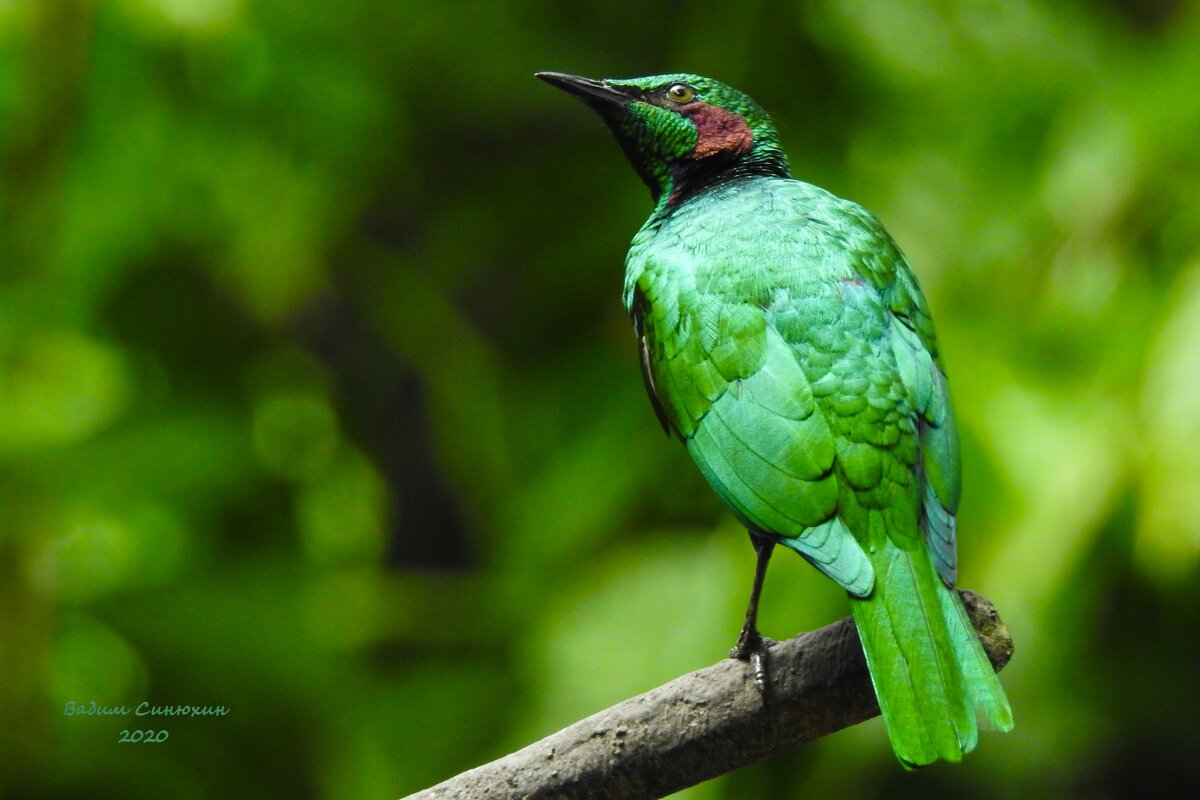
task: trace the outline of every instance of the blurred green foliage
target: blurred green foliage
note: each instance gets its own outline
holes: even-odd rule
[[[1019,720],[1013,735],[987,737],[964,765],[903,774],[877,721],[684,793],[691,798],[771,796],[1150,796],[1199,781],[1200,657],[1200,161],[1200,4],[1187,0],[893,2],[656,2],[575,6],[538,0],[451,3],[348,0],[1,0],[0,15],[0,792],[3,797],[393,797],[424,787],[722,655],[735,637],[752,570],[752,550],[676,444],[664,440],[641,390],[630,332],[618,303],[622,254],[650,204],[603,128],[587,112],[531,78],[538,68],[621,76],[688,69],[744,87],[777,116],[796,174],[873,208],[912,258],[935,311],[965,439],[966,495],[960,519],[963,583],[993,599],[1013,631],[1018,652],[1003,676]],[[780,638],[845,615],[844,598],[802,560],[778,557],[766,585],[763,630]],[[227,706],[224,718],[65,717],[64,703],[140,703]],[[140,726],[170,730],[162,744],[117,744],[119,731]]]

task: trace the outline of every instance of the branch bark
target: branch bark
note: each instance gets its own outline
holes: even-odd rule
[[[468,771],[428,789],[409,796],[408,800],[441,800],[573,798],[596,800],[660,797],[799,746],[880,714],[853,620],[847,619],[777,644],[770,649],[771,700],[766,706],[755,688],[749,664],[729,659],[683,676],[645,694],[623,701],[503,758]],[[960,593],[991,662],[998,672],[1011,658],[1014,643],[992,604],[978,594],[964,590]]]

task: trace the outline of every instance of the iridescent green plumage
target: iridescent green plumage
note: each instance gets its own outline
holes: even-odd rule
[[[664,426],[680,438],[708,481],[750,531],[760,555],[760,569],[737,654],[762,653],[754,621],[761,578],[773,542],[794,550],[848,591],[881,708],[897,755],[906,766],[958,759],[976,745],[978,711],[991,728],[1012,728],[1010,708],[956,594],[955,515],[960,491],[956,426],[928,309],[907,261],[880,224],[863,208],[791,177],[769,117],[741,92],[701,76],[675,75],[602,82],[544,73],[545,79],[581,97],[603,116],[656,199],[655,211],[635,237],[627,259],[624,298],[638,334],[645,382]]]

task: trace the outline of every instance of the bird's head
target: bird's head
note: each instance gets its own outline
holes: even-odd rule
[[[668,74],[629,79],[592,79],[552,72],[540,72],[537,77],[579,98],[605,120],[632,164],[649,187],[657,203],[675,204],[703,188],[730,177],[745,174],[789,175],[786,159],[779,145],[777,132],[767,113],[747,95],[720,82],[693,74]]]

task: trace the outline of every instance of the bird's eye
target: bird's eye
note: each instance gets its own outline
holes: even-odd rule
[[[689,102],[695,98],[695,91],[689,86],[682,83],[677,83],[670,86],[666,91],[666,96],[673,102],[682,104]]]

